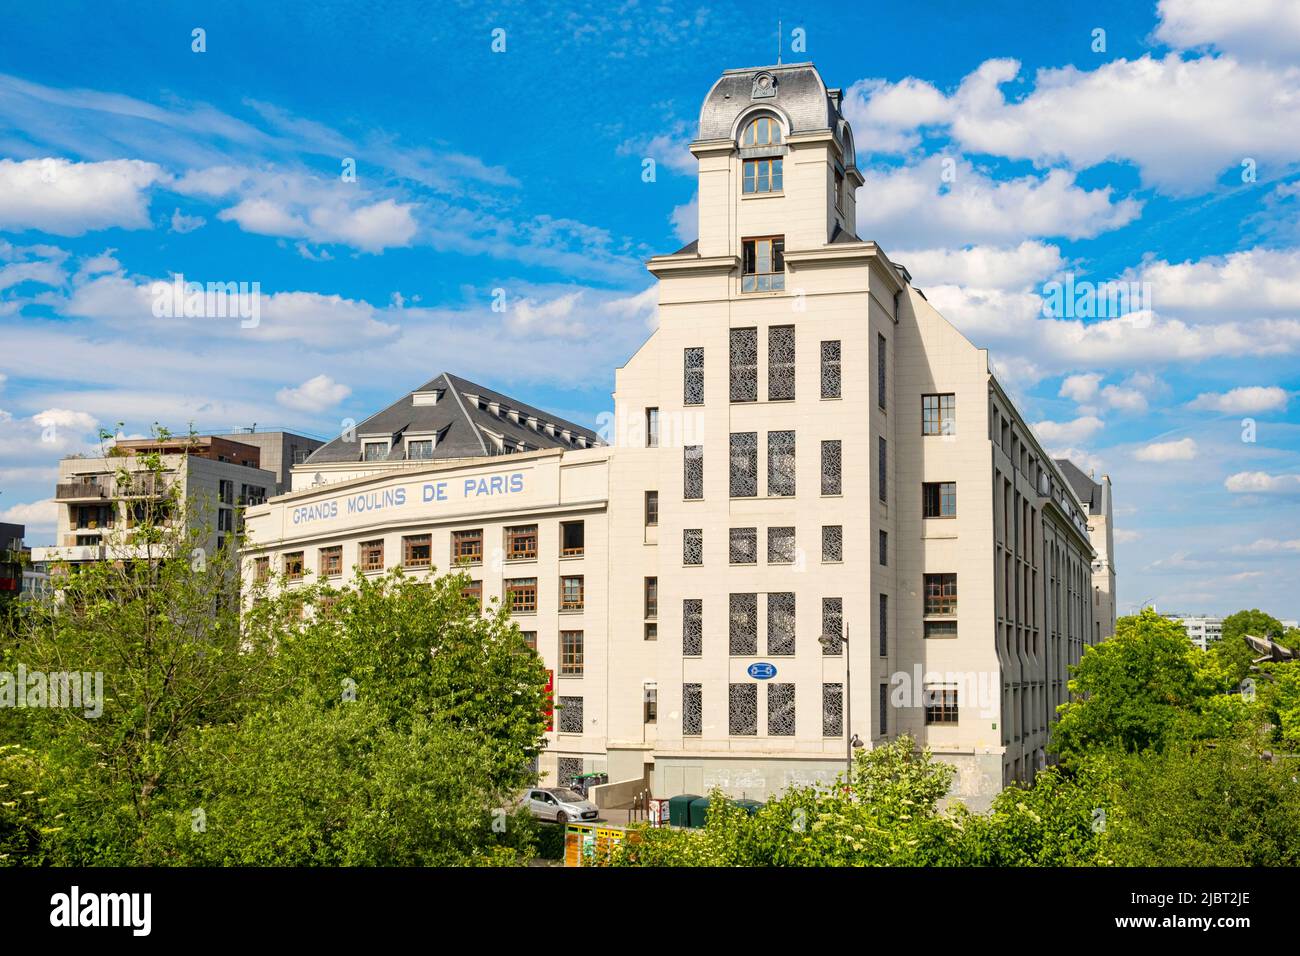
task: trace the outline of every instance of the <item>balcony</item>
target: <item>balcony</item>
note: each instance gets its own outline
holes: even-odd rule
[[[99,479],[76,481],[56,484],[56,500],[63,501],[105,501],[111,497],[110,490],[111,486],[107,480]]]
[[[101,560],[104,556],[104,547],[100,545],[88,546],[38,547],[32,549],[32,563],[51,562],[66,562],[75,563]]]

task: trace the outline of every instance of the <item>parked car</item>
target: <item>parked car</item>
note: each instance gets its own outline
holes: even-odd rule
[[[595,805],[572,790],[560,787],[552,788],[534,788],[527,791],[524,797],[523,802],[535,818],[563,823],[574,821],[595,820],[599,815],[599,810]]]

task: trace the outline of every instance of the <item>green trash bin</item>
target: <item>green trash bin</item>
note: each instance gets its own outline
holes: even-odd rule
[[[742,798],[732,801],[736,806],[742,808],[750,816],[754,816],[763,805],[761,802],[746,798]]]
[[[711,803],[707,797],[700,797],[691,802],[689,810],[689,826],[697,828],[701,828],[705,826],[707,819],[708,808]]]
[[[691,794],[685,794],[669,798],[669,822],[670,826],[683,827],[690,826],[689,813],[690,804],[699,799],[699,795]]]

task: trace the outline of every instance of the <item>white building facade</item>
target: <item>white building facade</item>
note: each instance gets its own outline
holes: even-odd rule
[[[905,732],[958,768],[956,794],[979,808],[1012,779],[1028,780],[1046,760],[1047,734],[1072,664],[1099,635],[1088,509],[989,370],[988,358],[933,309],[902,267],[854,233],[856,191],[863,183],[839,97],[809,63],[725,72],[705,100],[693,152],[699,160],[699,240],[648,265],[659,281],[659,328],[615,376],[615,435],[607,448],[570,429],[565,440],[530,445],[519,421],[545,416],[445,374],[435,404],[461,403],[455,417],[425,421],[414,432],[450,449],[443,462],[413,459],[401,402],[360,426],[350,448],[328,445],[295,470],[293,493],[249,510],[250,561],[288,562],[303,573],[362,564],[379,572],[414,555],[440,566],[476,553],[482,594],[510,600],[554,676],[558,713],[541,768],[561,779],[589,770],[663,797],[711,790],[763,799],[795,783],[834,780],[853,742],[867,748]]]

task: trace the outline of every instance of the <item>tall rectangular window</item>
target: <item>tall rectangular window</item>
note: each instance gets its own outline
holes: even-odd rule
[[[827,525],[822,527],[822,562],[839,562],[843,560],[843,528],[839,525]]]
[[[842,493],[841,461],[841,442],[837,440],[821,441],[821,495],[838,495]]]
[[[729,529],[729,564],[757,564],[757,528],[753,527],[747,528],[735,528]]]
[[[791,400],[796,398],[795,371],[795,326],[774,326],[769,328],[768,384],[770,401]]]
[[[827,639],[821,643],[823,656],[837,656],[843,653],[843,599],[839,597],[822,598],[822,636]]]
[[[745,160],[743,166],[743,190],[744,194],[782,192],[782,175],[783,157],[777,157]]]
[[[684,446],[683,455],[683,497],[688,500],[699,500],[703,498],[703,445],[698,445]],[[657,522],[657,495],[656,497],[656,524]]]
[[[653,527],[658,525],[658,492],[655,490],[647,490],[645,493],[645,525],[648,527]]]
[[[928,482],[923,484],[923,518],[947,518],[956,517],[956,482]]]
[[[753,656],[757,654],[757,595],[753,593],[738,594],[734,593],[729,595],[729,653],[734,656]]]
[[[796,723],[795,704],[795,685],[791,683],[768,683],[767,688],[767,719],[769,736],[794,736]]]
[[[768,443],[768,496],[794,496],[796,485],[796,442],[795,431],[771,431],[767,433]]]
[[[767,654],[773,656],[790,656],[796,653],[796,601],[794,592],[772,592],[767,595]]]
[[[757,402],[757,328],[752,328],[730,329],[729,342],[729,370],[730,386],[729,393],[731,402]]]
[[[730,458],[729,491],[730,497],[757,497],[757,431],[730,434]]]
[[[878,655],[884,657],[888,655],[888,596],[880,593],[878,601]]]
[[[683,404],[690,406],[704,404],[704,349],[700,347],[689,347],[684,350],[684,369]]]
[[[583,610],[585,601],[584,586],[584,577],[580,575],[561,576],[560,583],[560,611],[574,611]]]
[[[683,599],[683,637],[682,652],[683,656],[702,656],[702,599]]]
[[[887,340],[883,334],[878,334],[877,345],[877,399],[879,408],[883,410],[887,407]]]
[[[887,477],[888,473],[887,454],[887,440],[882,436],[878,436],[878,491],[879,499],[883,502],[887,501]]]
[[[924,615],[951,616],[957,614],[957,573],[924,574]]]
[[[742,240],[742,292],[780,291],[785,288],[784,277],[784,238],[779,236]]]
[[[683,565],[698,566],[703,564],[703,529],[683,529]]]
[[[582,734],[584,728],[583,709],[583,698],[579,696],[561,696],[558,701],[560,711],[558,731],[562,733]]]
[[[646,724],[653,724],[657,722],[657,684],[648,682],[643,685],[643,722]]]
[[[888,533],[881,529],[878,533],[878,563],[883,566],[888,566]]]
[[[767,559],[769,564],[793,564],[797,556],[796,551],[795,528],[791,526],[770,526],[768,530],[768,540]]]
[[[657,577],[646,577],[644,580],[644,615],[646,619],[653,619],[657,617],[658,590],[657,585]]]
[[[843,684],[836,682],[822,684],[823,724],[823,737],[837,737],[843,735]]]
[[[955,394],[951,393],[927,394],[922,396],[922,435],[955,435]]]
[[[329,547],[321,548],[319,552],[319,574],[324,577],[338,576],[342,574],[342,547],[338,545]]]
[[[560,676],[582,676],[584,672],[584,632],[579,630],[561,630],[560,635]]]
[[[888,735],[889,683],[883,682],[879,684],[878,695],[878,718],[879,724],[878,735],[883,736]]]
[[[700,736],[702,732],[702,683],[683,683],[682,688],[682,730],[683,736]]]
[[[647,407],[645,413],[646,447],[651,448],[657,448],[659,444],[659,409],[655,407]]]
[[[821,341],[821,366],[820,373],[821,385],[820,394],[823,399],[841,398],[841,342],[837,340]]]
[[[751,683],[729,684],[728,709],[728,720],[729,734],[733,736],[757,736],[757,683]]]

